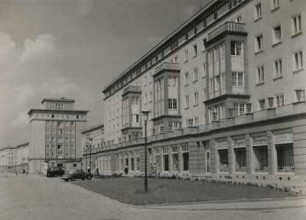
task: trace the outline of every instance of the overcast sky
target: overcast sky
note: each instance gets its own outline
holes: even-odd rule
[[[30,127],[27,113],[30,108],[38,108],[43,98],[74,98],[78,109],[90,111],[88,126],[103,122],[103,96],[101,92],[106,84],[130,65],[198,10],[201,2],[206,2],[202,0],[0,0],[0,148],[10,145],[15,145],[29,140],[30,134]]]

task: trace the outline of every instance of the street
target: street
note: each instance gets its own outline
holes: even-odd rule
[[[114,220],[118,219],[123,220],[148,220],[159,219],[157,220],[168,219],[184,220],[203,219],[263,219],[276,220],[280,219],[284,220],[289,219],[305,219],[306,213],[306,207],[299,206],[295,207],[266,209],[262,210],[258,209],[254,210],[227,210],[223,209],[219,210],[194,210],[190,209],[178,210],[173,209],[136,207],[122,204],[91,192],[69,183],[64,182],[57,178],[47,178],[39,176],[11,176],[7,177],[0,177],[0,220],[52,220],[56,219],[75,220]]]

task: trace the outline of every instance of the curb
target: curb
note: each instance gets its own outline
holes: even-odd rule
[[[261,210],[271,210],[282,209],[297,208],[306,207],[306,196],[293,197],[275,198],[270,198],[258,199],[260,198],[252,199],[225,200],[205,201],[201,202],[179,203],[149,204],[151,205],[136,205],[124,203],[101,194],[87,189],[72,183],[68,183],[72,186],[85,191],[93,195],[127,208],[141,209],[158,210],[175,210],[196,211],[205,210],[209,211],[226,210],[254,210],[252,211]],[[274,202],[285,201],[305,201],[304,204],[298,205],[290,205],[286,204],[272,207],[267,207],[264,202]],[[237,206],[243,203],[247,203],[249,204],[263,201],[262,207],[224,207],[224,205],[230,204],[234,206],[236,202]],[[210,206],[215,205],[220,207],[204,207],[208,205]],[[199,206],[203,207],[193,207],[194,205]]]

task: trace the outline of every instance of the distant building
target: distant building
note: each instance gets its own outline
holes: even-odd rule
[[[42,108],[32,109],[28,112],[30,118],[31,130],[30,154],[29,155],[29,173],[44,173],[47,167],[53,166],[62,166],[66,162],[78,160],[82,158],[81,139],[81,131],[85,128],[87,120],[87,115],[88,111],[79,110],[75,110],[75,100],[71,99],[59,98],[61,99],[43,99],[41,103]]]
[[[110,172],[110,168],[109,166],[110,162],[108,162],[109,158],[105,158],[100,154],[95,152],[99,152],[105,145],[104,138],[104,126],[103,124],[99,124],[86,129],[86,130],[82,131],[83,154],[83,162],[82,160],[83,168],[83,169],[88,171],[89,167],[94,174],[97,170],[98,168],[99,172]],[[91,154],[91,159],[90,156],[90,152]]]
[[[27,173],[28,171],[28,167],[29,147],[29,143],[25,143],[15,146],[11,147],[7,147],[0,150],[0,172],[3,173]]]
[[[285,1],[277,0],[213,0],[188,20],[112,81],[104,89],[104,129],[106,146],[94,154],[104,155],[102,160],[111,161],[109,165],[112,173],[121,172],[131,176],[143,171],[144,163],[144,125],[141,111],[150,110],[148,125],[148,152],[150,164],[156,164],[157,173],[162,176],[170,176],[175,175],[185,177],[214,179],[220,181],[240,182],[291,188],[296,191],[306,193],[306,188],[301,186],[306,180],[306,70],[306,43],[306,5],[304,0]]]

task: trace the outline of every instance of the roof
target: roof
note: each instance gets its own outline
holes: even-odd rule
[[[55,113],[60,113],[58,112],[67,113],[71,113],[86,114],[90,111],[86,110],[64,110],[48,109],[30,109],[28,113],[28,115],[31,115],[34,111],[37,112],[41,112],[46,113],[44,112]]]
[[[196,19],[205,11],[212,5],[216,2],[218,2],[218,0],[211,0],[202,8],[187,20],[182,24],[166,37],[150,50],[143,56],[134,63],[127,69],[115,78],[108,84],[107,84],[102,92],[104,93],[107,90],[118,80],[134,68],[147,58],[153,53],[156,52],[163,47],[165,43],[172,39],[174,37],[180,32],[182,31]]]
[[[61,98],[44,98],[41,102],[42,105],[44,102],[68,102],[73,103],[76,101],[73,99],[67,99],[63,97]]]
[[[97,130],[101,128],[104,128],[104,124],[97,124],[99,125],[95,125],[86,129],[81,132],[83,134],[89,133],[89,132]]]
[[[1,149],[0,150],[1,151],[9,149],[13,149],[11,150],[16,149],[30,145],[29,144],[29,142],[27,142],[25,143],[14,146],[8,146]]]

